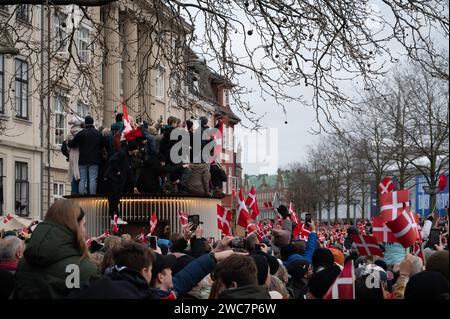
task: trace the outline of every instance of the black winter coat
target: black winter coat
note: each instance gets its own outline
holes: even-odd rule
[[[109,159],[105,173],[105,181],[110,189],[114,189],[121,193],[132,193],[134,188],[136,184],[136,180],[133,169],[132,164],[131,158],[128,153],[127,149],[122,149],[116,153]]]
[[[101,161],[102,152],[104,147],[104,141],[102,133],[97,130],[93,125],[87,125],[84,129],[77,133],[73,139],[68,142],[68,147],[72,148],[77,147],[79,148],[79,165],[100,165]]]

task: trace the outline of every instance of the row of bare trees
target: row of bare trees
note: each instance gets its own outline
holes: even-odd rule
[[[439,175],[449,170],[449,123],[448,116],[449,94],[448,81],[433,77],[424,70],[418,62],[411,62],[395,68],[378,89],[361,95],[361,103],[351,112],[346,113],[335,132],[326,136],[316,145],[310,147],[307,162],[292,164],[289,185],[291,199],[300,209],[320,212],[324,209],[334,210],[334,218],[338,220],[338,205],[346,205],[347,221],[351,216],[351,206],[354,199],[359,199],[362,216],[367,216],[366,209],[372,185],[378,184],[384,176],[394,177],[400,189],[414,186],[413,179],[419,175],[424,175],[428,186],[436,186]],[[436,195],[430,195],[430,211],[436,208]],[[377,189],[377,205],[379,214],[379,194]]]

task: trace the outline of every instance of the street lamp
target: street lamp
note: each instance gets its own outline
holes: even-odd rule
[[[360,204],[360,200],[356,199],[352,199],[350,202],[351,205],[353,205],[353,213],[354,225],[356,225],[356,205],[359,205]]]

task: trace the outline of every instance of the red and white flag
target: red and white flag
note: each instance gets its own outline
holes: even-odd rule
[[[405,248],[410,246],[420,240],[420,236],[419,231],[417,225],[417,215],[409,211],[409,210],[406,206],[400,215],[394,220],[386,223],[387,227],[389,227],[400,244]]]
[[[394,189],[394,184],[391,178],[388,177],[384,177],[381,182],[377,187],[381,194],[386,194],[392,192]]]
[[[267,202],[263,202],[263,205],[266,210],[268,207],[268,206]]]
[[[214,159],[216,159],[217,163],[220,159],[220,155],[222,154],[222,147],[223,127],[223,122],[220,118],[218,121],[217,133],[213,135],[213,137],[215,142],[214,151]]]
[[[379,242],[388,242],[390,243],[397,242],[397,240],[393,233],[391,231],[386,225],[382,217],[380,216],[376,216],[378,217],[373,217],[372,221],[373,231],[373,235],[377,240]]]
[[[133,130],[132,129],[128,114],[125,102],[122,102],[122,108],[123,118],[124,128],[122,132],[122,139],[125,137],[125,133],[126,134]]]
[[[416,243],[413,245],[412,252],[413,254],[418,257],[422,259],[422,260],[425,264],[425,259],[423,253],[423,251],[422,247],[420,243]]]
[[[239,191],[238,204],[239,204],[238,211],[238,222],[237,224],[244,228],[247,228],[247,226],[250,222],[250,218],[247,207],[246,208],[245,203],[243,197],[242,189],[240,187]]]
[[[104,237],[109,237],[110,235],[109,231],[107,230],[105,230],[102,235],[106,236]]]
[[[140,233],[138,237],[138,240],[143,243],[146,243],[145,235],[144,231],[144,227],[142,227]]]
[[[252,186],[249,193],[245,203],[247,207],[251,209],[252,213],[251,212],[251,217],[254,221],[256,219],[260,212],[259,211],[258,205],[256,197],[256,193],[253,184]]]
[[[221,233],[225,236],[232,236],[231,227],[230,222],[231,224],[231,220],[232,214],[230,210],[227,210],[219,204],[217,204],[217,210],[218,228],[223,232]]]
[[[298,221],[295,211],[294,211],[292,202],[290,202],[289,207],[289,214],[290,218],[293,223],[298,224]]]
[[[272,209],[273,209],[273,206],[272,201],[268,201],[268,203],[267,203],[269,208]]]
[[[153,212],[150,223],[150,235],[152,235],[156,226],[158,221],[156,215],[156,214],[157,213]]]
[[[185,212],[182,212],[180,208],[179,212],[178,212],[181,225],[183,225],[183,226],[188,223],[188,218],[189,214]]]
[[[6,213],[8,214],[3,218],[3,221],[2,219],[3,224],[7,224],[12,218],[11,214],[10,213]]]
[[[351,237],[358,250],[360,255],[367,256],[383,256],[383,253],[379,246],[376,238],[372,236],[358,235],[352,235]]]
[[[394,220],[401,214],[405,205],[409,206],[409,190],[401,190],[399,191],[395,191],[381,195],[380,200],[381,209],[380,210],[384,221],[387,222]]]
[[[277,224],[281,226],[282,226],[283,222],[283,220],[282,216],[278,213],[276,213]]]
[[[113,221],[113,233],[116,234],[117,234],[119,230],[118,227],[118,218],[117,214],[114,214]]]
[[[353,260],[349,260],[345,265],[339,276],[337,278],[322,299],[355,299],[355,284],[354,286],[355,278]]]

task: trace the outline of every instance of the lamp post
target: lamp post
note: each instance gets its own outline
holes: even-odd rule
[[[356,205],[359,205],[360,204],[360,200],[356,199],[354,199],[350,201],[350,204],[353,205],[353,220],[355,226],[356,224]]]
[[[431,202],[431,198],[434,194],[434,197],[438,192],[439,194],[439,187],[437,186],[423,186],[423,188],[424,192],[430,196],[430,200]],[[435,212],[437,202],[436,200],[433,208],[432,211],[429,212],[429,214],[432,214],[434,210]],[[433,224],[435,223],[435,219],[433,219]]]

